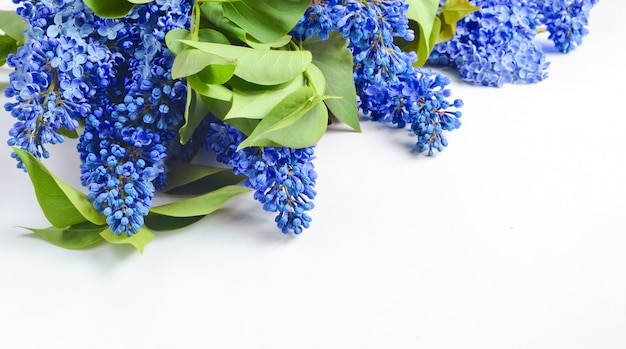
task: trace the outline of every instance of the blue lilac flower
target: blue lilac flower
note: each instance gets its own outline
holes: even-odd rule
[[[554,43],[558,50],[567,53],[574,49],[577,46],[581,45],[583,37],[589,33],[587,27],[590,8],[591,9],[599,0],[544,0],[540,6],[540,10],[543,16],[542,22],[550,34],[549,37]]]
[[[102,40],[112,41],[119,47],[133,47],[132,52],[125,53],[116,60],[116,81],[107,86],[108,94],[101,107],[87,117],[85,130],[80,139],[79,149],[83,163],[81,169],[83,184],[90,189],[89,198],[94,201],[94,207],[107,216],[107,222],[114,233],[130,235],[138,232],[149,209],[155,192],[166,186],[167,167],[165,161],[172,156],[169,145],[180,143],[177,131],[182,124],[186,98],[186,86],[180,82],[172,79],[170,71],[174,57],[167,49],[164,42],[165,33],[179,25],[188,24],[190,5],[179,2],[176,9],[173,2],[164,0],[158,0],[153,3],[137,7],[123,20],[105,20],[97,22],[95,27]],[[99,52],[87,50],[88,55],[97,57]]]
[[[415,53],[402,51],[394,42],[394,38],[414,40],[414,33],[409,28],[406,13],[409,5],[403,1],[376,1],[364,2],[355,0],[341,1],[314,1],[292,32],[297,39],[306,40],[315,34],[326,39],[329,31],[338,30],[349,42],[348,46],[355,60],[353,73],[360,112],[371,119],[389,122],[401,128],[408,127],[417,135],[416,149],[432,155],[433,149],[441,151],[447,144],[442,131],[450,131],[460,126],[460,112],[447,109],[462,107],[460,99],[449,103],[450,92],[446,87],[450,81],[437,73],[412,67],[417,58]]]
[[[215,152],[218,161],[231,165],[235,174],[246,176],[245,185],[255,191],[254,198],[263,204],[263,209],[270,212],[276,212],[275,222],[284,234],[291,232],[298,234],[310,226],[311,218],[308,213],[314,206],[312,201],[316,195],[314,187],[317,176],[312,161],[314,157],[314,147],[295,149],[287,147],[248,147],[237,151],[237,147],[244,140],[244,135],[235,128],[216,119],[208,125],[205,146]]]
[[[79,0],[22,1],[17,11],[30,26],[26,33],[29,41],[7,60],[15,70],[10,77],[11,86],[5,90],[5,95],[17,99],[5,107],[17,120],[10,133],[9,144],[26,150],[40,157],[48,157],[49,153],[45,146],[63,141],[62,129],[75,130],[81,122],[85,128],[78,145],[81,161],[81,181],[89,190],[88,198],[93,201],[94,207],[107,217],[106,221],[114,233],[130,235],[138,232],[149,209],[154,192],[165,185],[166,159],[173,155],[168,149],[168,144],[178,143],[177,130],[181,125],[186,97],[186,85],[172,79],[169,72],[174,57],[166,48],[164,38],[167,31],[188,26],[190,10],[189,2],[161,0],[138,6],[124,19],[105,19],[97,17]],[[24,167],[18,158],[18,167]]]
[[[464,80],[486,86],[500,87],[506,83],[535,83],[541,81],[547,77],[546,70],[549,64],[539,44],[534,41],[538,24],[542,21],[542,16],[536,3],[522,0],[477,0],[472,2],[481,9],[466,16],[457,23],[457,34],[452,40],[436,45],[427,62],[434,65],[449,65],[459,70],[461,76]]]

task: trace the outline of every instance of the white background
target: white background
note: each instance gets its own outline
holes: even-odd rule
[[[471,86],[453,78],[453,96],[465,100],[463,127],[449,135],[450,147],[431,158],[411,153],[407,147],[415,141],[408,133],[365,121],[361,135],[336,127],[328,132],[317,148],[318,194],[312,227],[297,237],[282,235],[274,226],[273,215],[263,211],[250,194],[236,199],[195,226],[180,231],[160,233],[141,256],[129,246],[100,245],[85,251],[65,250],[48,244],[16,226],[49,227],[40,211],[27,175],[14,168],[8,146],[0,149],[3,192],[0,198],[0,348],[313,348],[494,348],[626,348],[626,120],[624,88],[626,83],[624,21],[626,1],[604,0],[591,11],[590,32],[581,48],[568,55],[550,52],[550,78],[540,84],[497,89]],[[48,167],[78,187],[78,159],[71,158],[73,143],[53,147]],[[2,110],[0,141],[5,145],[13,120]]]

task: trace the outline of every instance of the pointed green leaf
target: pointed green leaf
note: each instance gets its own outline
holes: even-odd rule
[[[30,153],[18,148],[13,147],[14,151],[24,164],[28,171],[29,176],[33,184],[38,201],[46,217],[52,225],[60,228],[70,226],[87,220],[95,224],[100,225],[105,223],[105,217],[95,210],[85,194],[71,187],[55,176],[37,159]]]
[[[339,99],[329,99],[325,101],[326,104],[335,117],[356,131],[360,131],[360,126],[358,117],[356,92],[354,84],[353,71],[353,57],[347,46],[347,40],[342,37],[339,32],[334,32],[329,35],[328,40],[320,40],[316,37],[307,40],[303,42],[303,47],[311,52],[313,56],[313,62],[323,73],[326,78],[327,84],[327,88],[325,94],[342,97]]]
[[[177,217],[191,217],[208,215],[222,206],[229,200],[238,195],[249,192],[249,189],[241,186],[229,185],[203,195],[158,206],[152,207],[149,212],[166,216]]]
[[[285,35],[277,40],[272,42],[266,43],[262,43],[258,41],[253,37],[247,34],[245,43],[251,47],[257,49],[261,49],[268,50],[274,48],[280,48],[285,46],[291,42],[292,38],[290,35]]]
[[[311,146],[318,143],[324,134],[328,124],[328,111],[326,107],[323,103],[317,103],[292,125],[288,127],[277,130],[268,134],[266,137],[273,142],[296,149]]]
[[[142,227],[139,232],[135,233],[130,236],[123,234],[119,236],[114,233],[108,228],[100,232],[101,237],[108,242],[114,244],[129,244],[133,246],[138,250],[140,254],[143,254],[144,248],[148,243],[154,239],[154,235],[151,231],[144,227]]]
[[[227,82],[233,77],[235,69],[235,65],[220,65],[214,64],[208,66],[200,71],[196,75],[199,79],[205,83],[215,85],[221,85]]]
[[[29,228],[24,228],[31,231],[40,237],[57,246],[69,249],[81,249],[89,247],[102,241],[103,239],[100,234],[104,229],[109,229],[104,225],[95,225],[89,222],[85,222],[63,228],[51,227],[43,229]]]
[[[208,111],[197,92],[192,90],[188,82],[188,89],[186,108],[184,117],[185,119],[185,123],[179,130],[181,144],[186,144],[191,138],[196,129],[208,113]]]
[[[409,4],[409,8],[407,12],[407,17],[410,21],[410,28],[414,30],[416,39],[411,42],[400,45],[404,51],[415,51],[419,59],[413,65],[417,67],[422,66],[426,61],[433,47],[429,46],[431,35],[438,35],[438,31],[433,31],[434,19],[438,11],[439,0],[406,0]]]
[[[64,128],[59,129],[59,133],[66,137],[70,138],[71,139],[77,139],[79,136],[79,130],[75,129],[71,130],[69,130],[63,127]]]
[[[192,35],[188,30],[180,29],[172,29],[167,32],[165,39],[166,44],[169,50],[175,55],[176,55],[183,51],[187,46],[179,40],[192,40]],[[229,45],[231,43],[226,36],[216,30],[208,28],[203,28],[198,31],[198,37],[199,41],[217,43]]]
[[[304,79],[301,74],[292,82],[283,88],[274,90],[256,90],[250,91],[237,88],[233,88],[232,93],[232,106],[225,118],[225,120],[237,118],[262,119],[281,101],[288,95],[299,88],[304,86]]]
[[[150,212],[145,218],[145,225],[149,228],[155,230],[171,230],[183,228],[196,222],[220,207],[234,196],[250,191],[246,188],[232,185],[245,180],[243,176],[234,175],[230,169],[212,169],[204,166],[185,164],[181,169],[189,173],[183,175],[184,179],[180,182],[190,182],[167,192],[169,193],[186,195],[190,194],[207,193],[200,196],[166,205],[153,207]],[[173,173],[180,172],[175,169],[168,175],[168,180]]]
[[[203,82],[197,75],[192,75],[187,78],[188,85],[197,93],[203,96],[210,97],[214,99],[230,102],[233,97],[232,91],[220,84],[211,84]],[[210,107],[208,111],[213,111]]]
[[[413,65],[419,66],[423,66],[430,55],[435,45],[439,40],[442,30],[442,25],[440,17],[436,16],[433,23],[431,32],[430,37],[426,38],[422,36],[422,33],[420,33],[418,44],[417,52],[421,52],[421,57],[418,56],[418,61]],[[411,22],[410,26],[415,23]]]
[[[181,52],[177,55],[172,66],[172,78],[176,79],[198,73],[210,65],[220,65],[233,66],[232,70],[234,71],[234,66],[236,65],[236,61],[231,59],[227,59],[221,56],[205,52],[195,49],[188,49]],[[224,82],[229,80],[229,76]]]
[[[20,44],[26,42],[26,37],[24,31],[28,29],[28,24],[14,11],[0,11],[0,29],[8,36],[15,40],[16,43]]]
[[[266,43],[275,41],[290,32],[303,15],[311,1],[309,0],[243,0],[239,2],[227,3],[223,4],[224,15],[259,41]]]
[[[292,83],[293,83],[293,79],[284,83],[273,85],[265,85],[255,84],[247,81],[235,75],[225,84],[231,87],[247,91],[262,91],[283,89],[284,88]]]
[[[236,175],[229,169],[224,169],[223,171],[215,173],[215,174],[203,177],[195,181],[172,189],[167,191],[167,194],[176,195],[202,195],[229,185],[233,185],[238,184],[245,180],[245,176]]]
[[[225,120],[228,124],[236,128],[241,132],[248,136],[250,135],[259,123],[259,120],[255,119],[239,118],[234,118],[236,119],[231,119]]]
[[[177,55],[185,49],[186,45],[179,41],[182,40],[191,40],[191,34],[188,30],[182,29],[172,29],[167,32],[165,37],[165,41],[166,45],[171,52],[175,55]]]
[[[222,120],[229,110],[231,105],[232,93],[231,93],[228,101],[221,98],[213,98],[213,97],[201,94],[200,96],[203,104],[212,114]]]
[[[442,13],[444,21],[447,23],[455,23],[462,19],[463,17],[480,9],[480,8],[472,4],[467,0],[447,0],[444,5],[440,12]]]
[[[198,32],[198,37],[199,41],[216,43],[230,45],[231,43],[227,37],[219,31],[209,28],[201,28]]]
[[[243,79],[254,84],[265,85],[275,85],[291,81],[304,72],[312,61],[311,53],[307,51],[260,50],[251,48],[220,44],[185,40],[181,40],[184,44],[202,51],[208,53],[220,56],[226,59],[236,61],[236,68],[234,74]]]
[[[208,2],[200,6],[202,16],[208,21],[210,26],[216,29],[232,40],[243,43],[247,41],[247,32],[224,16],[222,4],[213,2]]]
[[[171,163],[168,163],[169,170],[167,178],[168,184],[165,191],[169,191],[175,188],[186,185],[205,177],[213,175],[220,172],[228,170],[229,169],[211,167],[189,163],[175,162]]]
[[[231,169],[225,168],[217,168],[188,163],[174,162],[176,163],[169,163],[170,171],[167,178],[168,184],[166,191],[169,194],[182,195],[202,194],[219,188],[228,185],[236,184],[246,179],[241,176],[234,175]],[[192,186],[191,190],[186,188]]]
[[[18,48],[18,43],[12,38],[7,35],[0,35],[0,66],[5,64],[9,54],[16,53]]]
[[[316,95],[325,95],[327,87],[327,83],[325,77],[323,73],[313,62],[305,72],[305,77],[306,75],[308,85],[313,88]]]
[[[182,217],[174,217],[156,214],[157,213],[149,213],[145,218],[145,226],[150,229],[156,231],[163,231],[180,229],[186,227],[195,223],[206,216]]]
[[[480,9],[480,8],[473,5],[467,0],[447,0],[443,7],[439,16],[441,26],[439,36],[438,34],[437,42],[444,42],[453,38],[456,34],[456,23],[463,18],[463,17]]]
[[[298,89],[287,96],[269,112],[267,116],[263,119],[249,136],[239,145],[238,149],[242,149],[250,146],[273,146],[277,144],[290,147],[300,147],[313,145],[312,141],[317,141],[320,130],[319,118],[321,114],[318,111],[312,114],[307,114],[315,105],[321,102],[329,96],[314,96],[313,88],[306,86]],[[293,137],[284,137],[285,132],[291,132],[290,127],[306,115],[313,118],[311,122],[306,119],[305,123],[312,128],[308,129],[298,128],[302,133],[292,133]],[[322,133],[327,124],[327,113],[325,122]],[[297,136],[306,141],[296,141]]]

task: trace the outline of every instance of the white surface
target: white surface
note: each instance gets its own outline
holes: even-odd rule
[[[592,12],[590,32],[581,48],[568,55],[550,54],[550,78],[539,85],[481,88],[454,81],[452,94],[465,100],[463,127],[449,135],[450,147],[433,158],[413,155],[405,147],[414,140],[402,131],[388,129],[376,123],[363,123],[363,134],[330,130],[317,149],[318,191],[313,226],[299,237],[284,236],[275,229],[272,215],[263,211],[250,196],[240,197],[192,228],[159,234],[142,256],[126,246],[103,245],[86,251],[68,251],[49,245],[15,226],[48,227],[37,205],[28,177],[15,169],[8,146],[0,149],[4,193],[0,198],[0,348],[388,348],[401,349],[626,348],[626,117],[623,109],[625,74],[622,22],[626,1],[601,1]],[[70,182],[77,183],[78,161],[61,155],[61,148],[71,152],[72,143],[55,148],[49,166]],[[8,130],[13,121],[2,111],[1,129]],[[6,145],[6,130],[0,140]]]

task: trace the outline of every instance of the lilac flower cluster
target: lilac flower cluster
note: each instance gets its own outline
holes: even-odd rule
[[[20,147],[39,157],[49,157],[45,145],[63,141],[63,133],[77,128],[81,122],[85,131],[80,135],[78,147],[81,160],[81,181],[89,190],[89,198],[97,210],[105,215],[110,228],[115,234],[128,236],[138,232],[151,205],[154,192],[165,185],[165,159],[173,155],[167,146],[178,143],[177,129],[182,125],[186,94],[186,85],[172,79],[170,73],[173,57],[164,44],[165,34],[171,29],[188,27],[190,5],[183,1],[159,0],[149,4],[137,6],[125,19],[104,19],[97,16],[79,0],[15,1],[20,4],[18,12],[29,24],[27,43],[8,59],[9,64],[16,69],[10,76],[11,86],[4,91],[7,96],[16,98],[17,102],[5,106],[18,121],[10,131],[9,145]],[[23,167],[18,158],[18,167]]]
[[[429,65],[447,65],[457,69],[464,80],[487,86],[501,87],[506,83],[533,83],[540,82],[548,76],[546,71],[549,65],[541,47],[535,40],[537,32],[544,26],[558,49],[566,53],[579,43],[587,32],[585,27],[590,8],[598,0],[545,0],[534,2],[522,0],[473,0],[472,3],[481,8],[479,11],[469,14],[457,23],[457,34],[452,40],[435,45],[433,51],[428,60]]]
[[[457,24],[457,34],[452,40],[435,45],[428,62],[437,65],[449,65],[458,69],[462,78],[467,81],[475,82],[482,85],[499,87],[506,83],[533,83],[541,81],[547,77],[546,69],[549,65],[541,48],[534,40],[540,17],[539,9],[535,3],[522,0],[479,0],[473,2],[482,9],[467,16]]]
[[[394,44],[394,37],[413,41],[414,33],[409,29],[406,14],[409,5],[404,1],[315,0],[291,33],[296,39],[305,40],[315,35],[325,40],[331,31],[338,30],[349,42],[349,46],[354,58],[354,77],[360,112],[374,120],[380,120],[392,123],[401,128],[409,126],[417,137],[417,149],[431,155],[434,149],[441,151],[448,144],[442,132],[459,128],[461,112],[457,111],[449,111],[451,107],[458,108],[462,106],[461,100],[449,101],[450,92],[446,87],[450,80],[432,71],[414,68],[413,64],[417,59],[415,53],[404,52]]]
[[[565,53],[569,52],[577,46],[581,45],[583,37],[588,34],[587,25],[590,10],[599,0],[544,0],[541,5],[541,12],[543,16],[542,22],[550,34],[549,38],[553,41],[558,50]]]
[[[297,235],[310,226],[311,218],[307,213],[314,207],[312,200],[317,196],[314,187],[317,176],[312,161],[314,157],[314,147],[296,149],[285,147],[248,147],[237,151],[237,147],[244,140],[244,135],[235,128],[216,119],[209,124],[206,136],[205,146],[217,154],[216,160],[232,166],[235,174],[246,176],[245,185],[255,191],[254,198],[263,204],[264,211],[277,212],[275,220],[279,229],[286,234],[292,231]]]

